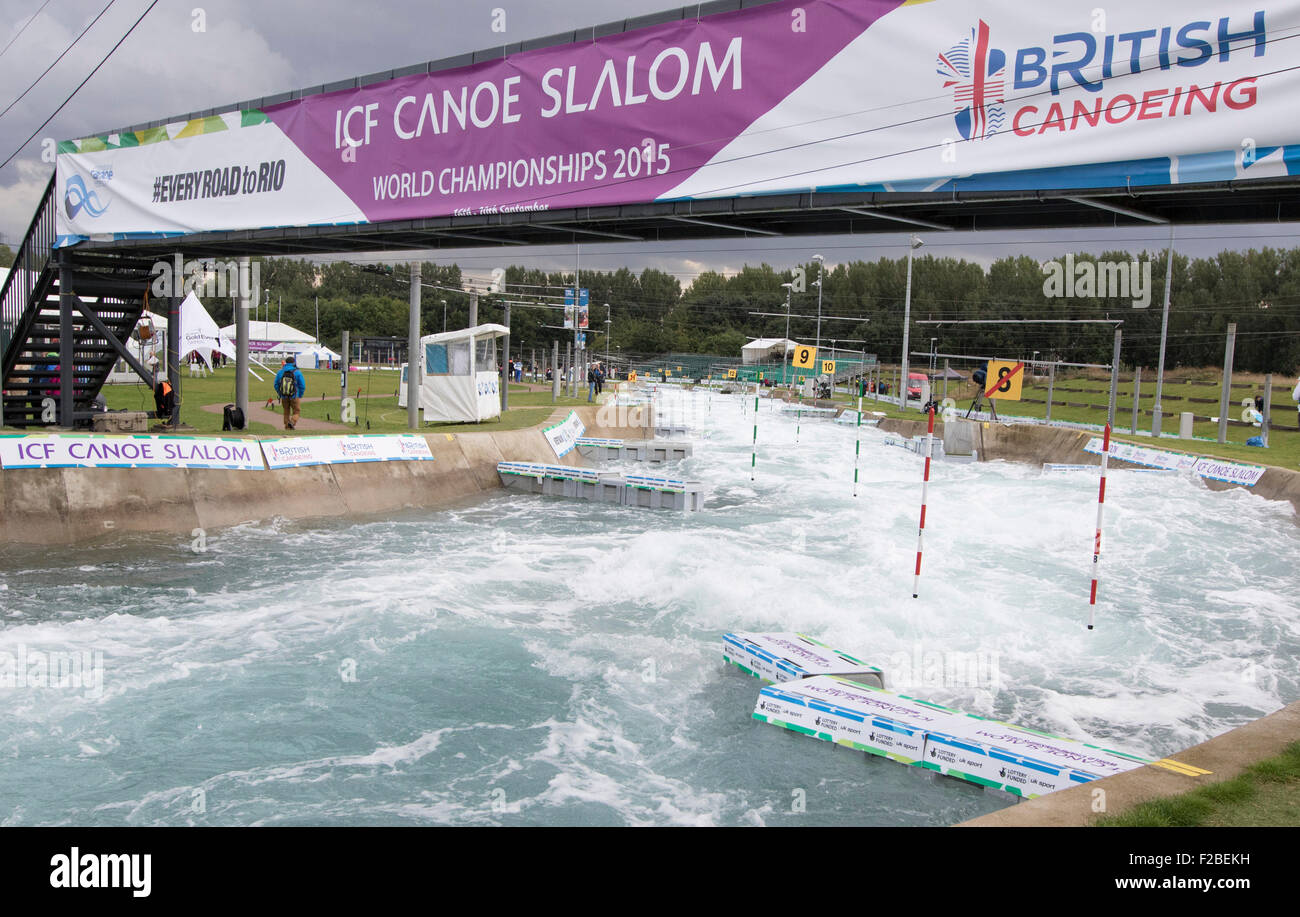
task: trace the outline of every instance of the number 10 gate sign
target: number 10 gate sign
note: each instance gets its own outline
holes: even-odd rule
[[[1024,363],[1020,362],[990,360],[988,364],[987,377],[985,384],[985,396],[990,399],[996,399],[1016,401],[1021,399]]]

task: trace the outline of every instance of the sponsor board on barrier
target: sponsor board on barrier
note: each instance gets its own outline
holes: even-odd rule
[[[864,739],[852,740],[848,738],[837,739],[838,743],[860,750],[890,758],[901,763],[914,764],[923,757],[925,736],[923,731],[883,718],[872,718],[868,723]]]
[[[974,742],[938,733],[926,734],[922,766],[946,774],[1029,798],[1073,786],[1069,769],[1024,759],[1019,759]]]
[[[277,469],[312,465],[396,461],[430,461],[434,458],[425,439],[416,435],[357,434],[337,436],[319,436],[266,439],[260,441],[268,468]]]
[[[141,434],[123,435],[58,433],[0,435],[0,469],[21,469],[82,467],[87,468],[187,468],[243,470],[264,470],[263,457],[256,440],[227,437],[205,437]]]
[[[861,750],[1026,797],[1037,796],[1073,785],[1128,771],[1151,762],[1147,759],[965,713],[833,676],[821,676],[763,687],[753,717],[761,720]]]
[[[808,682],[789,682],[765,687],[761,692],[753,714],[754,718],[873,754],[892,758],[906,764],[916,763],[922,756],[926,731],[899,719],[871,715],[857,707],[824,700],[801,690]]]
[[[574,410],[570,412],[565,420],[554,426],[545,428],[544,433],[548,442],[558,458],[562,457],[575,448],[578,439],[585,434],[585,426]]]
[[[1109,454],[1113,458],[1154,468],[1187,472],[1202,477],[1253,487],[1263,475],[1265,467],[1233,462],[1221,459],[1156,449],[1140,445],[1112,440]],[[1094,436],[1085,447],[1085,451],[1094,454],[1102,454],[1102,439]]]
[[[1112,776],[1149,763],[1148,759],[1104,749],[1079,741],[1035,731],[1011,724],[966,715],[962,736],[996,751],[1013,757],[1036,761],[1092,777]]]
[[[843,676],[866,675],[883,682],[880,670],[802,634],[794,632],[776,633],[730,633],[723,636],[723,655],[730,661],[747,669],[766,682],[774,683],[826,674],[834,674]]]

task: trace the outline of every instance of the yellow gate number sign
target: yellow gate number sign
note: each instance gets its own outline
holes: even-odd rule
[[[737,371],[734,369],[729,369],[727,375],[727,379],[735,379],[737,375]]]
[[[815,363],[817,348],[804,345],[800,345],[795,348],[792,364],[795,368],[812,369],[817,364]]]
[[[821,360],[821,373],[834,376],[836,365],[836,360]]]
[[[992,399],[1019,401],[1021,397],[1024,363],[1016,361],[999,361],[991,360],[988,364],[987,376],[985,384],[985,396]]]

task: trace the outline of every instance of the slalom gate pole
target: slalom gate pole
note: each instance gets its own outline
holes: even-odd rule
[[[756,461],[757,422],[758,416],[759,385],[756,382],[755,397],[755,414],[753,428],[753,442],[751,458],[751,481],[754,480]]]
[[[917,598],[919,593],[919,577],[921,569],[923,540],[923,535],[925,524],[927,495],[931,461],[932,445],[935,413],[932,405],[928,412],[928,429],[925,444],[925,451],[922,496],[918,534],[918,544],[914,577],[913,598]]]
[[[798,444],[800,436],[801,424],[802,398],[802,391],[801,389],[799,398],[797,414],[796,439],[796,444]]]
[[[1094,544],[1093,565],[1093,577],[1091,582],[1089,615],[1087,627],[1091,631],[1094,627],[1094,617],[1098,584],[1098,575],[1101,546],[1102,520],[1111,431],[1111,425],[1107,423],[1104,429],[1104,437],[1099,484],[1098,509]]]
[[[859,408],[857,419],[856,430],[853,495],[856,499],[857,494],[859,474],[860,436],[860,431],[862,419],[862,413]]]

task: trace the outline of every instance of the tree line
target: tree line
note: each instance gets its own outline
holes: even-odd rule
[[[975,262],[928,254],[914,259],[911,298],[911,351],[1032,359],[1108,364],[1112,352],[1114,324],[956,324],[968,320],[1122,320],[1123,365],[1157,365],[1166,268],[1165,252],[1132,254],[1124,252],[1072,256],[1076,272],[1084,263],[1150,263],[1149,306],[1133,309],[1132,298],[1050,295],[1043,264],[1025,255],[999,258],[986,268]],[[609,350],[625,354],[688,352],[738,357],[741,346],[753,337],[785,337],[788,282],[791,338],[810,342],[816,334],[819,264],[811,262],[782,268],[763,263],[727,276],[711,271],[700,273],[685,289],[674,275],[655,269],[581,272],[581,285],[589,290],[590,347],[605,352],[604,328],[610,328]],[[1237,324],[1235,366],[1240,371],[1291,373],[1300,362],[1300,250],[1266,248],[1197,259],[1175,254],[1166,365],[1221,365],[1227,324]],[[262,260],[263,315],[314,334],[318,315],[321,341],[337,350],[344,328],[354,336],[407,336],[409,265],[378,267],[347,262],[319,263],[288,259]],[[907,258],[871,261],[856,260],[825,267],[821,280],[822,343],[876,354],[882,362],[896,362],[901,354]],[[573,284],[573,274],[512,265],[504,271],[504,292],[480,295],[479,322],[502,321],[504,300],[512,301],[512,345],[542,349],[569,337],[560,329],[564,288]],[[468,282],[457,265],[422,264],[422,334],[466,327],[469,313]],[[227,324],[218,306],[213,316]]]

